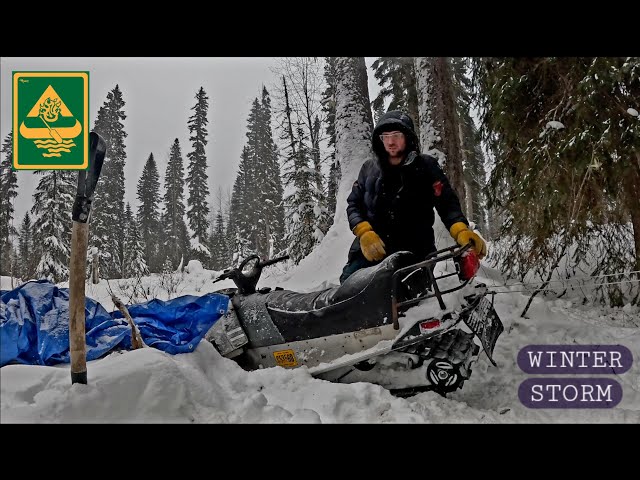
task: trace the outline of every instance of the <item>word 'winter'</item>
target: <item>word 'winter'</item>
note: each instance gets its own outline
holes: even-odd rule
[[[621,345],[530,345],[521,349],[518,355],[518,365],[524,372],[541,374],[550,373],[576,374],[585,373],[599,373],[603,374],[610,373],[620,374],[630,370],[633,359],[629,349]]]

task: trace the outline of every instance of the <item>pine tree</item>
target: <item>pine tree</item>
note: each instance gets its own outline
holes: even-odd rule
[[[135,278],[148,275],[149,271],[145,258],[145,251],[141,234],[142,227],[136,220],[133,214],[129,203],[127,201],[125,210],[124,221],[126,235],[124,241],[124,260],[123,276],[126,278]]]
[[[36,268],[36,277],[47,279],[55,283],[67,280],[69,273],[68,269],[70,253],[71,228],[72,224],[71,214],[77,182],[77,172],[62,170],[42,170],[33,172],[42,176],[33,195],[34,203],[30,211],[34,215],[33,226],[33,240],[38,249],[39,257],[39,262]]]
[[[25,280],[31,279],[35,277],[37,262],[36,264],[37,256],[33,239],[33,229],[29,212],[26,211],[20,226],[19,234],[18,247],[19,268],[18,269],[20,277]]]
[[[187,228],[184,219],[185,215],[184,196],[184,178],[183,161],[179,141],[176,137],[171,148],[170,155],[165,174],[165,181],[164,209],[162,217],[162,225],[164,229],[164,244],[163,255],[169,258],[173,265],[178,265],[181,258],[187,257],[189,253],[189,240]]]
[[[107,99],[99,110],[94,129],[98,133],[105,139],[107,146],[107,152],[95,194],[95,198],[92,207],[92,217],[90,229],[90,245],[98,248],[100,252],[100,273],[107,278],[119,278],[122,274],[123,245],[124,239],[121,233],[123,228],[125,181],[124,171],[126,156],[124,140],[127,136],[122,121],[127,119],[123,109],[125,102],[118,85],[107,94]]]
[[[16,230],[13,224],[14,205],[13,204],[14,199],[17,195],[17,177],[16,172],[12,169],[13,159],[12,131],[4,139],[0,152],[5,155],[4,159],[0,159],[0,256],[5,260],[11,258],[12,246],[11,236],[15,234]],[[11,275],[11,263],[3,260],[0,264],[0,274],[5,275]]]
[[[208,123],[207,115],[208,109],[208,98],[202,86],[195,97],[197,101],[193,108],[194,113],[189,119],[188,124],[193,150],[187,154],[189,161],[188,172],[186,181],[189,192],[187,216],[190,228],[193,232],[191,237],[195,239],[193,255],[206,264],[210,256],[207,247],[208,213],[209,215],[208,198],[209,192],[207,180],[207,162],[205,150],[208,133],[206,127]]]
[[[137,185],[137,198],[139,202],[137,214],[137,221],[140,226],[145,255],[145,261],[152,271],[159,272],[162,267],[162,259],[159,258],[160,225],[159,221],[158,206],[160,204],[159,181],[159,177],[156,163],[152,152],[146,162]]]

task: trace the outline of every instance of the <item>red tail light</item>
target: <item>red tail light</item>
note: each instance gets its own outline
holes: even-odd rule
[[[440,320],[436,319],[432,319],[432,320],[423,321],[419,323],[419,329],[421,334],[423,334],[432,329],[439,327],[441,324]]]
[[[460,279],[464,281],[469,280],[474,277],[479,269],[480,263],[477,255],[474,250],[470,249],[462,254],[460,261],[460,271],[459,275]]]

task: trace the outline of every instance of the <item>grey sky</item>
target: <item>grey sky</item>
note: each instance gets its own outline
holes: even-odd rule
[[[174,58],[129,57],[117,58],[100,57],[96,58],[44,58],[30,57],[24,58],[2,57],[0,61],[0,135],[3,140],[11,130],[12,92],[11,85],[12,71],[65,70],[90,72],[90,126],[93,127],[97,112],[104,102],[109,91],[118,83],[125,102],[126,159],[125,174],[126,183],[125,200],[137,207],[136,185],[149,154],[153,153],[157,163],[163,188],[165,170],[171,145],[176,137],[180,141],[186,172],[187,162],[186,155],[191,149],[187,124],[198,90],[202,85],[209,98],[209,114],[207,156],[209,168],[210,208],[217,208],[215,196],[218,186],[231,188],[246,138],[246,122],[253,99],[260,96],[263,84],[271,92],[277,76],[270,70],[277,65],[277,59],[272,57]],[[32,205],[32,193],[40,177],[29,171],[17,171],[19,189],[15,204],[14,222],[17,228],[24,214]],[[378,91],[373,76],[369,71],[370,92]],[[368,58],[366,63],[370,65],[374,58]]]

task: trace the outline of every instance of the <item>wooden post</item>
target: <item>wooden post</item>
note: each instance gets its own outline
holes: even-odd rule
[[[70,317],[69,332],[71,368],[72,383],[87,383],[85,325],[85,276],[88,235],[88,224],[74,221],[72,229],[69,294],[69,313]]]
[[[106,143],[97,133],[91,132],[89,136],[89,171],[79,170],[76,197],[73,205],[72,216],[73,221],[70,262],[69,295],[69,335],[71,374],[72,383],[87,384],[85,323],[85,284],[89,221],[93,196],[101,170],[106,150]]]

